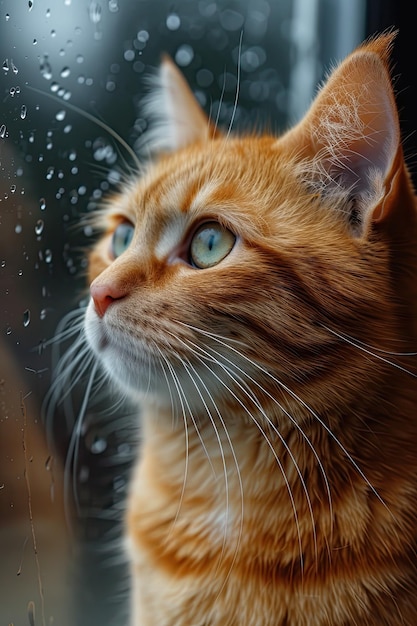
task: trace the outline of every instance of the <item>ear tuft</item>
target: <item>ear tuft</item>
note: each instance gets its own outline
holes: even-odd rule
[[[398,116],[389,73],[389,56],[394,34],[387,34],[371,40],[358,48],[332,73],[316,98],[304,119],[283,137],[283,144],[298,153],[306,166],[306,177],[314,187],[324,198],[330,196],[332,205],[337,207],[347,219],[356,234],[360,234],[369,215],[381,199],[390,183],[393,165],[400,145],[400,134]]]
[[[209,121],[196,99],[182,74],[169,56],[164,55],[157,75],[149,79],[151,91],[149,95],[143,102],[144,113],[150,121],[150,130],[145,133],[145,145],[153,152],[158,151],[174,151],[199,141],[204,141],[213,136]]]

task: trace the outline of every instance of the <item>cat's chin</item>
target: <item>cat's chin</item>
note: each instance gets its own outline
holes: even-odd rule
[[[164,397],[163,380],[159,385],[157,375],[153,380],[155,388],[150,389],[149,382],[149,372],[153,364],[145,350],[140,350],[139,345],[135,351],[132,347],[132,340],[121,330],[110,328],[103,318],[99,317],[91,302],[87,309],[84,324],[85,334],[88,344],[111,380],[118,387],[133,400],[141,400],[144,394],[153,394]]]

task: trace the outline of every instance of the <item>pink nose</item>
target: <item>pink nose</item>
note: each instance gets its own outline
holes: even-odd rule
[[[95,310],[100,317],[103,317],[110,304],[122,298],[126,295],[123,290],[115,285],[93,281],[90,287],[91,296],[94,302]]]

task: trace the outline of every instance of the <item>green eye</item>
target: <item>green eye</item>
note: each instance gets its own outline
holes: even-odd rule
[[[190,250],[190,260],[191,264],[200,269],[205,269],[219,264],[231,251],[235,243],[236,238],[232,232],[222,226],[217,222],[209,222],[200,226],[195,233],[191,241]]]
[[[123,222],[118,225],[113,234],[111,242],[111,251],[114,258],[119,257],[129,246],[132,240],[134,232],[134,227],[131,223],[127,222]]]

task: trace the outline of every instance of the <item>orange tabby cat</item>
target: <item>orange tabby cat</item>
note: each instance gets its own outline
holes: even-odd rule
[[[281,137],[221,135],[206,119],[179,72],[168,58],[162,62],[159,88],[152,103],[162,120],[152,144],[163,151],[159,159],[109,203],[102,215],[103,236],[90,256],[91,296],[84,323],[88,341],[110,378],[137,402],[144,437],[130,489],[127,520],[132,576],[132,626],[415,626],[417,622],[417,378],[417,204],[403,157],[397,112],[388,70],[393,35],[382,35],[359,48],[334,71],[302,121]]]

